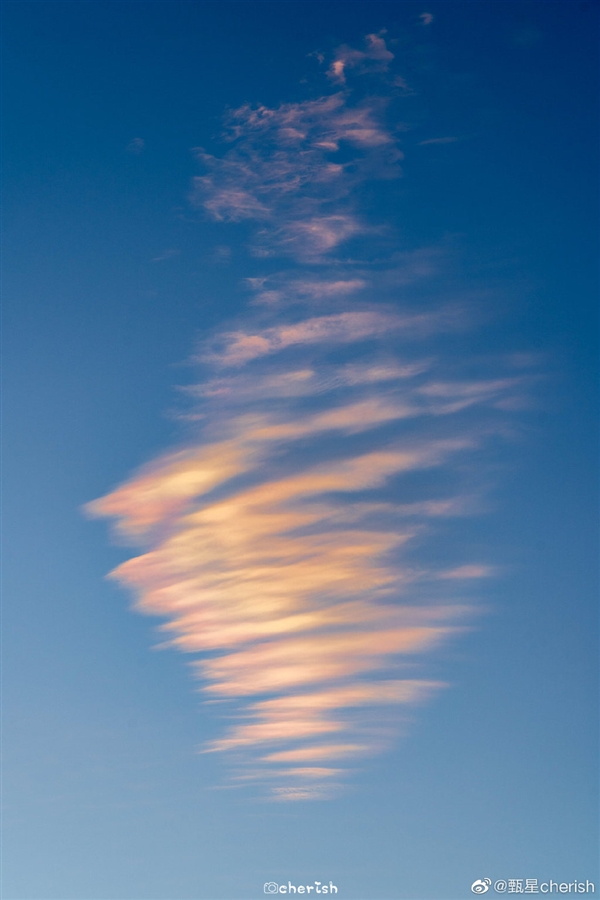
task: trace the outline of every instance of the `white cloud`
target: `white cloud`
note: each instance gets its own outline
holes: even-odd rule
[[[180,255],[181,251],[177,248],[167,248],[161,253],[157,256],[152,259],[153,262],[157,262],[164,261],[168,260]]]

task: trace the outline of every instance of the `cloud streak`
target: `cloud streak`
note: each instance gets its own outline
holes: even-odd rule
[[[194,656],[191,667],[207,700],[226,703],[232,725],[202,749],[230,757],[237,784],[264,783],[273,800],[303,800],[330,797],[350,777],[358,761],[388,747],[411,710],[445,685],[421,672],[428,659],[472,621],[473,605],[462,598],[466,586],[494,573],[484,560],[464,558],[422,563],[417,550],[434,538],[434,523],[466,515],[477,506],[477,485],[457,483],[504,431],[507,412],[528,387],[532,374],[492,361],[485,372],[449,349],[451,336],[475,325],[466,307],[441,298],[437,303],[400,303],[393,290],[431,274],[437,255],[429,250],[400,258],[397,252],[357,263],[337,253],[358,238],[378,241],[386,232],[360,208],[361,190],[369,180],[399,177],[400,150],[385,120],[386,97],[352,100],[348,75],[386,75],[394,59],[381,34],[367,36],[363,49],[338,48],[326,74],[335,91],[320,98],[273,108],[246,105],[227,116],[222,157],[195,150],[206,172],[194,180],[191,202],[215,221],[253,224],[250,254],[281,259],[284,270],[245,279],[253,297],[245,314],[201,344],[195,360],[205,377],[184,389],[193,411],[183,418],[200,424],[188,445],[153,462],[122,486],[87,506],[89,515],[114,517],[119,533],[145,548],[111,574],[134,593],[137,611],[162,618],[160,644]]]

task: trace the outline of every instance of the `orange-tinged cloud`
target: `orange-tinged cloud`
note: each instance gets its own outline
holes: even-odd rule
[[[374,728],[372,710],[378,709],[377,722],[393,721],[393,707],[418,704],[443,685],[424,679],[389,678],[390,674],[449,639],[470,609],[457,603],[411,603],[402,598],[415,580],[461,581],[488,573],[472,563],[432,573],[405,566],[398,556],[422,528],[400,524],[402,517],[452,516],[464,501],[453,499],[399,505],[385,497],[387,483],[407,472],[451,466],[452,458],[477,449],[479,438],[467,433],[431,439],[398,440],[362,453],[357,449],[382,426],[416,415],[437,417],[436,407],[412,408],[426,392],[411,390],[409,399],[394,393],[352,397],[314,412],[287,409],[286,414],[220,409],[215,426],[226,438],[168,456],[87,509],[93,514],[118,516],[121,531],[132,537],[145,534],[151,548],[119,566],[112,576],[135,591],[138,611],[163,617],[164,645],[204,657],[191,664],[207,696],[240,702],[240,722],[204,748],[208,751],[245,754],[258,779],[262,767],[278,798],[287,797],[280,780],[299,776],[293,763],[365,754],[383,748],[379,726]],[[400,385],[423,376],[426,367],[390,365],[346,367],[345,391],[377,391],[382,378]],[[319,461],[318,443],[325,433],[363,442],[344,445],[332,459]],[[274,458],[308,441],[313,448],[309,457],[271,469]],[[331,743],[332,734],[360,740]],[[278,763],[275,776],[264,768],[267,763]],[[495,398],[499,387],[476,395]],[[355,499],[363,491],[375,492],[375,497]],[[322,779],[341,777],[334,769]]]
[[[354,102],[346,86],[333,95],[272,108],[246,105],[228,115],[225,154],[219,159],[198,148],[195,154],[207,172],[194,180],[193,202],[214,220],[257,223],[249,248],[256,258],[282,256],[299,265],[243,280],[254,296],[249,313],[202,343],[195,361],[209,369],[203,382],[184,389],[198,407],[187,418],[201,426],[187,448],[163,456],[125,484],[86,507],[89,515],[113,517],[121,534],[142,544],[145,551],[121,564],[111,576],[133,591],[138,612],[162,617],[161,644],[195,656],[190,666],[207,701],[233,709],[228,729],[202,749],[227,755],[239,766],[236,781],[267,781],[278,800],[322,798],[345,779],[356,761],[386,748],[401,717],[445,685],[422,675],[422,668],[471,616],[473,607],[454,592],[492,573],[491,567],[445,554],[441,563],[423,563],[417,549],[431,536],[431,521],[445,525],[477,508],[477,491],[469,484],[457,491],[452,480],[469,478],[467,464],[498,431],[497,418],[521,403],[525,376],[493,370],[484,377],[481,360],[471,367],[444,357],[439,338],[473,325],[464,308],[448,303],[400,306],[395,291],[433,273],[431,248],[393,256],[389,265],[339,258],[360,235],[374,241],[387,230],[371,224],[359,209],[357,188],[372,178],[396,178],[401,157],[395,130],[385,125],[385,98]],[[367,35],[363,49],[338,48],[327,74],[332,81],[344,86],[349,73],[385,76],[394,59],[382,33]]]
[[[381,488],[398,473],[438,466],[474,445],[472,437],[414,442],[310,465],[297,465],[279,477],[268,476],[269,453],[328,432],[355,435],[403,418],[403,407],[376,397],[276,423],[264,415],[234,416],[220,425],[231,436],[197,450],[172,454],[89,508],[91,514],[119,515],[121,530],[133,537],[143,533],[151,535],[152,548],[118,567],[112,576],[135,590],[139,611],[168,617],[161,629],[169,645],[187,653],[219,653],[192,663],[207,695],[230,699],[259,698],[240,712],[250,718],[207,746],[206,750],[250,752],[262,747],[288,745],[289,759],[320,758],[332,744],[322,741],[333,734],[354,734],[364,709],[417,703],[441,685],[430,681],[381,679],[402,659],[425,653],[450,636],[465,609],[455,606],[398,604],[395,599],[414,576],[389,556],[410,541],[415,530],[385,525],[382,518],[394,510],[394,503],[351,500],[356,492]],[[249,484],[235,482],[242,475],[251,476]],[[357,745],[362,751],[378,740]],[[288,757],[275,755],[264,758],[282,761]]]
[[[120,530],[133,536],[141,535],[160,521],[175,513],[192,498],[208,490],[244,470],[244,453],[242,449],[229,443],[223,443],[194,452],[180,452],[166,457],[133,482],[125,485],[105,497],[89,503],[86,508],[91,516],[112,516],[120,519]]]
[[[344,744],[328,744],[295,750],[283,751],[275,752],[262,757],[262,761],[283,763],[294,762],[318,761],[332,759],[340,759],[346,757],[359,755],[369,751],[370,747],[364,744],[348,743]]]

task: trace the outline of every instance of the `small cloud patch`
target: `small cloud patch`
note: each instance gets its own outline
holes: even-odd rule
[[[142,153],[145,148],[145,142],[142,138],[136,137],[128,144],[126,148],[126,152],[132,155],[138,155]]]

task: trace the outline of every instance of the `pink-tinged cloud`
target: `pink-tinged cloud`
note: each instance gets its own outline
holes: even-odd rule
[[[298,762],[356,758],[384,749],[390,740],[382,733],[395,718],[394,709],[417,705],[442,686],[427,679],[389,677],[428,654],[455,635],[471,612],[464,603],[410,603],[411,585],[432,578],[455,580],[480,574],[471,564],[438,574],[423,572],[406,563],[406,552],[417,534],[422,538],[424,525],[401,526],[402,519],[460,514],[465,508],[460,498],[404,504],[389,499],[389,482],[407,472],[452,466],[452,460],[477,451],[479,437],[466,434],[389,443],[364,452],[350,443],[331,460],[319,459],[319,436],[327,432],[349,436],[376,433],[377,428],[415,414],[404,398],[390,394],[356,395],[339,404],[334,386],[326,407],[312,412],[288,409],[286,416],[252,412],[253,397],[246,395],[246,413],[220,407],[215,426],[223,439],[165,457],[127,484],[89,507],[91,514],[116,516],[122,532],[134,538],[145,534],[151,548],[120,566],[112,575],[135,592],[138,611],[167,618],[162,626],[163,644],[200,657],[192,666],[207,696],[238,702],[240,721],[204,749],[246,759],[250,779],[267,779],[276,797],[300,798],[292,789],[296,780],[317,775],[298,772]],[[346,391],[374,391],[384,378],[399,387],[422,378],[428,367],[356,363],[344,365]],[[272,461],[305,441],[313,441],[309,457],[272,470]],[[295,326],[294,336],[321,334],[310,319]],[[343,780],[337,765],[317,777],[331,783]],[[345,327],[332,329],[339,347],[346,341]],[[410,396],[419,397],[417,385],[411,384]],[[438,414],[421,410],[419,414],[434,418]]]
[[[360,278],[355,278],[331,280],[315,279],[296,279],[288,280],[273,278],[269,279],[247,279],[248,286],[255,291],[254,304],[269,305],[279,304],[279,306],[310,302],[318,304],[324,301],[342,299],[361,291],[367,286],[367,282]]]
[[[433,692],[445,686],[440,682],[408,680],[360,684],[329,691],[323,690],[312,693],[288,696],[252,704],[247,709],[249,723],[234,727],[226,738],[213,742],[207,747],[207,751],[230,750],[262,743],[271,744],[279,741],[319,739],[323,736],[348,730],[348,719],[339,716],[341,711],[356,710],[366,707],[408,705],[420,702]],[[314,777],[328,777],[332,774],[331,770],[293,769],[287,774]],[[342,770],[336,769],[334,774],[339,775]]]
[[[492,567],[483,565],[471,564],[467,564],[441,573],[438,577],[446,579],[475,579],[488,577],[492,575],[494,571]]]
[[[330,251],[349,238],[363,231],[360,222],[352,215],[340,215],[314,216],[303,220],[299,220],[284,226],[276,233],[277,242],[280,249],[285,251],[287,245],[294,247],[294,254],[300,254],[308,259],[317,258]]]
[[[438,144],[438,145],[454,143],[458,141],[458,138],[453,136],[447,136],[445,137],[433,138],[425,140],[419,142],[419,146],[422,146]]]
[[[248,312],[204,340],[194,361],[205,369],[201,381],[183,389],[192,406],[181,418],[196,428],[184,448],[162,456],[124,484],[87,506],[89,515],[112,517],[120,534],[144,549],[113,571],[112,577],[133,592],[137,612],[160,617],[159,646],[191,655],[190,667],[210,710],[228,708],[227,723],[220,734],[201,749],[230,759],[234,784],[265,784],[275,800],[323,799],[339,789],[369,757],[388,748],[416,708],[446,685],[426,673],[431,661],[473,621],[474,603],[463,596],[493,569],[472,560],[468,547],[441,566],[431,545],[455,517],[481,512],[479,459],[487,444],[506,433],[505,418],[521,401],[532,375],[515,374],[514,360],[486,362],[449,349],[455,335],[475,326],[473,311],[442,296],[428,304],[409,295],[412,284],[439,276],[443,261],[438,249],[389,250],[389,231],[372,223],[361,206],[362,188],[369,179],[397,177],[400,155],[394,130],[386,123],[387,96],[356,101],[344,86],[329,96],[275,107],[245,105],[227,116],[222,157],[195,150],[206,172],[193,181],[192,203],[215,221],[255,223],[248,247],[254,271],[243,283],[253,296]],[[363,49],[339,48],[328,70],[329,80],[344,85],[348,74],[384,77],[388,95],[399,76],[386,73],[395,61],[381,34],[367,35]],[[359,261],[341,256],[360,237],[375,243],[368,253],[359,245]],[[262,256],[288,260],[261,273],[257,260]]]
[[[369,72],[386,72],[395,55],[388,49],[384,39],[381,34],[368,34],[365,39],[365,50],[360,50],[344,45],[337,49],[335,57],[330,66],[327,74],[332,81],[339,84],[345,84],[348,71],[354,69],[363,74]]]
[[[389,328],[398,327],[394,318],[376,311],[344,312],[337,315],[316,317],[293,324],[272,327],[259,334],[249,334],[242,332],[225,334],[225,348],[220,354],[214,353],[211,358],[223,365],[241,365],[255,358],[279,352],[293,345],[311,345],[325,343],[351,343],[360,339],[379,335]]]
[[[290,347],[302,345],[337,344],[348,344],[395,333],[406,336],[424,336],[453,327],[460,327],[460,310],[444,309],[427,313],[416,313],[401,315],[384,310],[364,309],[332,315],[311,317],[298,322],[274,326],[257,333],[250,333],[243,331],[227,332],[220,336],[216,349],[210,349],[203,354],[203,359],[224,366],[240,366],[258,358],[278,353]],[[443,392],[444,388],[440,386],[438,396],[465,396],[465,390],[457,388],[454,395]],[[431,387],[428,392],[434,395],[436,388]],[[473,387],[472,395],[477,393],[477,388]]]
[[[254,220],[261,225],[254,239],[253,252],[258,256],[285,255],[304,262],[317,262],[327,257],[343,243],[368,231],[354,210],[353,194],[359,185],[370,179],[399,177],[398,162],[402,157],[395,137],[385,123],[385,102],[375,98],[352,104],[346,91],[329,96],[274,108],[246,105],[229,114],[224,140],[229,149],[219,158],[197,147],[195,156],[207,172],[194,178],[191,200],[211,217],[220,221]],[[373,35],[368,38],[369,49],[366,58],[379,67],[391,57],[380,37]],[[342,162],[337,160],[336,155],[343,148],[347,157]]]

